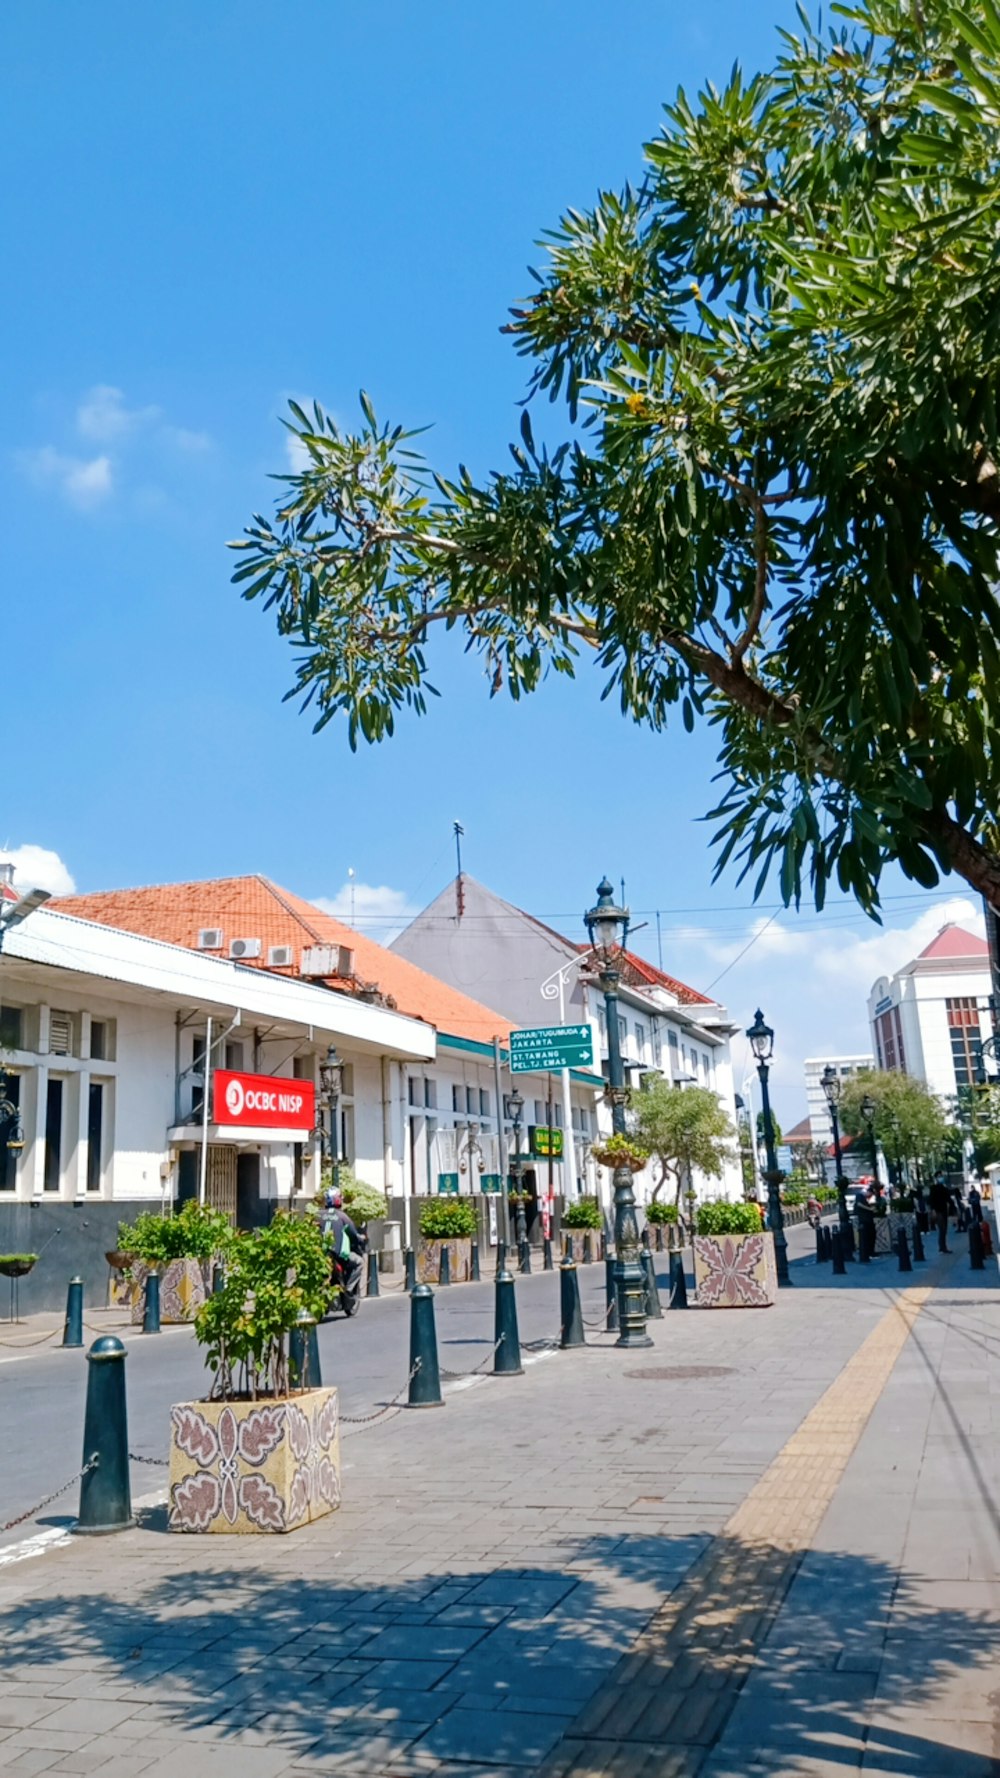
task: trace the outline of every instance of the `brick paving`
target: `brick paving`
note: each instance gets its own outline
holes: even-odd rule
[[[626,1356],[603,1341],[587,1352],[544,1357],[517,1379],[476,1381],[435,1414],[404,1414],[344,1438],[344,1509],[289,1539],[171,1538],[155,1508],[136,1531],[72,1544],[0,1571],[0,1771],[148,1778],[308,1778],[312,1775],[460,1778],[704,1773],[890,1771],[932,1777],[1000,1771],[993,1762],[1000,1557],[996,1517],[1000,1378],[996,1271],[972,1276],[959,1258],[918,1271],[905,1293],[890,1260],[838,1280],[806,1263],[793,1268],[799,1283],[772,1311],[670,1314],[653,1326],[654,1349]]]

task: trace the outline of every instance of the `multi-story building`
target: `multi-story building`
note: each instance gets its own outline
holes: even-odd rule
[[[827,1068],[832,1066],[842,1083],[859,1072],[873,1069],[875,1065],[873,1056],[868,1054],[848,1056],[829,1055],[806,1059],[804,1065],[809,1124],[812,1143],[826,1152],[832,1152],[833,1134],[828,1104],[822,1084],[822,1078]]]
[[[573,942],[463,873],[423,910],[392,943],[393,951],[467,993],[474,992],[500,1008],[518,1028],[587,1023],[592,1027],[594,1052],[607,1076],[608,1040],[603,996],[594,976],[590,945]],[[627,951],[619,991],[619,1035],[626,1072],[634,1087],[644,1074],[659,1073],[679,1087],[694,1083],[715,1090],[735,1125],[736,1109],[729,1040],[737,1028],[722,1004]],[[546,1107],[566,1130],[564,1179],[592,1191],[600,1184],[588,1157],[594,1131],[576,1124],[576,1116],[565,1102],[565,1084],[556,1076],[549,1081]],[[695,1182],[709,1193],[741,1196],[741,1176],[735,1148],[723,1182]],[[636,1178],[637,1196],[648,1195],[655,1182],[651,1167]],[[608,1108],[600,1106],[602,1129],[610,1128]]]
[[[990,962],[987,941],[954,923],[945,926],[922,952],[891,977],[882,977],[874,984],[867,1004],[877,1065],[880,1069],[904,1071],[924,1081],[931,1091],[948,1101],[981,1078],[981,1042],[992,1033],[989,1006],[991,986]]]

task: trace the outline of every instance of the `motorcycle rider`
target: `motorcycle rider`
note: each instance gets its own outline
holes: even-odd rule
[[[331,1188],[325,1192],[324,1211],[321,1226],[324,1234],[330,1237],[331,1247],[345,1289],[352,1290],[356,1286],[361,1266],[361,1256],[367,1251],[367,1239],[357,1228],[343,1206],[343,1198],[338,1190]]]

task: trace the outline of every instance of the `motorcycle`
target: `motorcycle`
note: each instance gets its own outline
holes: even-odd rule
[[[329,1319],[338,1308],[348,1319],[357,1313],[360,1306],[363,1268],[362,1253],[352,1252],[349,1256],[331,1255],[331,1282],[334,1294],[324,1319]]]

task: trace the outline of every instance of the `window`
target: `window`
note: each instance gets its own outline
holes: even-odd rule
[[[604,1007],[599,1007],[597,1012],[599,1032],[602,1044],[606,1044],[607,1038],[607,1027],[606,1012]]]
[[[90,1055],[92,1059],[103,1060],[107,1059],[107,1028],[105,1022],[92,1019],[90,1025]]]
[[[876,1022],[876,1034],[879,1057],[885,1069],[906,1072],[906,1063],[902,1035],[900,1011],[898,1007],[894,1007],[879,1016]]]
[[[8,1050],[18,1050],[23,1048],[23,1015],[21,1007],[3,1006],[0,1010],[0,1048]]]
[[[227,1041],[225,1045],[225,1069],[238,1072],[244,1070],[244,1044],[240,1041]]]
[[[470,1116],[474,1116],[478,1114],[478,1090],[474,1088],[467,1088],[465,1096],[466,1100],[466,1111]]]
[[[50,1077],[47,1083],[46,1102],[44,1170],[43,1177],[43,1188],[45,1192],[58,1192],[60,1188],[62,1164],[62,1139],[64,1084],[63,1079]]]
[[[627,1022],[624,1017],[619,1016],[617,1021],[618,1025],[619,1041],[620,1047],[624,1050],[627,1043]]]
[[[647,1034],[646,1026],[641,1022],[637,1021],[635,1024],[635,1034],[637,1049],[637,1054],[640,1061],[645,1059],[646,1054]]]
[[[463,1113],[465,1108],[464,1101],[464,1088],[460,1085],[452,1085],[452,1108],[455,1113]]]
[[[15,1115],[0,1120],[0,1191],[14,1191],[16,1182],[17,1151],[10,1150],[6,1145],[17,1124],[17,1114],[15,1109]],[[12,1106],[19,1109],[21,1084],[20,1076],[7,1074],[6,1097]]]
[[[101,1188],[103,1152],[104,1096],[104,1083],[91,1081],[89,1086],[88,1109],[88,1143],[86,1188],[88,1193],[98,1193]]]
[[[480,1090],[479,1095],[479,1110],[482,1118],[489,1118],[491,1114],[491,1100],[489,1092],[485,1090]]]
[[[422,1103],[422,1082],[419,1078],[413,1077],[408,1077],[408,1098],[410,1107],[419,1107]]]
[[[73,1026],[72,1015],[66,1012],[52,1010],[50,1014],[49,1027],[49,1053],[69,1056],[72,1052],[72,1030]]]
[[[424,1104],[427,1109],[437,1109],[437,1089],[436,1082],[432,1079],[424,1077]]]
[[[675,1061],[678,1048],[678,1036],[676,1030],[668,1029],[668,1042],[669,1048],[674,1054]]]
[[[654,1025],[653,1030],[653,1053],[654,1065],[658,1067],[662,1066],[662,1040],[660,1030],[658,1025]]]
[[[537,1100],[534,1103],[534,1121],[537,1126],[545,1126],[546,1122],[546,1109],[543,1101]]]
[[[972,996],[946,999],[946,1007],[957,1088],[974,1085],[981,1076],[981,1036],[977,1001]]]

